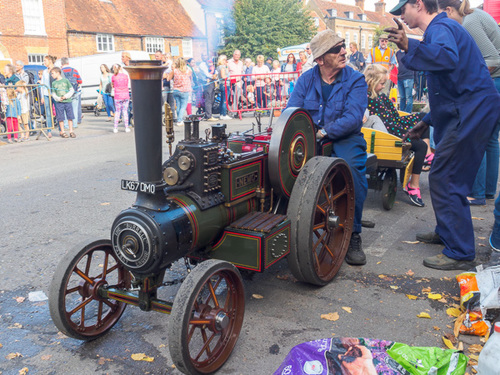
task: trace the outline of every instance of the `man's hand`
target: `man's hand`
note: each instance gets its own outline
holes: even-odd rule
[[[411,129],[404,135],[403,139],[409,138],[411,140],[416,140],[420,139],[423,133],[428,129],[429,126],[430,125],[422,121],[420,121]]]
[[[393,18],[394,22],[399,26],[397,28],[391,27],[393,28],[388,28],[384,30],[385,32],[389,33],[388,40],[395,43],[401,50],[407,51],[408,49],[408,39],[404,30],[403,25],[397,18]]]

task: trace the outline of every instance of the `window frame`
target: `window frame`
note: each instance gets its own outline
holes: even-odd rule
[[[43,10],[43,5],[42,0],[21,0],[23,17],[24,35],[29,35],[46,36],[45,22]]]
[[[192,58],[193,56],[193,42],[192,38],[183,38],[182,41],[182,54],[183,58]],[[188,45],[188,48],[186,48],[186,45]]]
[[[161,50],[163,53],[165,50],[165,39],[162,37],[145,37],[145,42],[146,52],[152,54],[156,53],[157,50]]]
[[[96,34],[96,48],[97,52],[115,52],[114,39],[114,35],[112,34]],[[106,43],[107,46],[111,45],[111,48],[106,49],[102,48],[98,48],[100,43],[103,47]],[[102,39],[103,37],[107,39],[105,43]],[[101,38],[101,42],[99,42],[99,38]]]
[[[30,64],[39,65],[43,65],[43,61],[45,56],[47,55],[43,54],[32,54],[28,53],[28,63]]]

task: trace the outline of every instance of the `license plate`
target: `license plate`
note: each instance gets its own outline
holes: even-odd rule
[[[127,180],[121,180],[121,189],[124,190],[130,191],[141,192],[149,194],[155,194],[156,186],[155,184],[151,183],[146,183],[137,181]]]

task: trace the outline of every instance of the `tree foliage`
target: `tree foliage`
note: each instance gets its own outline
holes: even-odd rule
[[[316,31],[312,19],[302,5],[301,1],[295,0],[235,0],[232,12],[232,19],[226,21],[224,30],[226,46],[219,52],[231,56],[235,49],[239,49],[244,57],[249,57],[253,59],[260,54],[277,58],[277,48],[282,48],[287,46],[301,44],[309,41]]]

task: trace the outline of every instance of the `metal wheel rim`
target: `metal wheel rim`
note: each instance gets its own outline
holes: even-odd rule
[[[232,351],[237,341],[243,320],[244,302],[244,295],[243,288],[239,288],[240,280],[231,272],[222,270],[212,273],[197,291],[191,308],[192,314],[187,323],[186,345],[192,365],[202,373],[210,373],[215,371],[223,365]],[[229,290],[228,297],[223,306],[220,306],[216,291],[223,283],[223,279]],[[216,327],[217,316],[222,313],[230,319],[226,328]],[[199,350],[190,347],[195,338],[201,338],[204,344]],[[202,296],[207,287],[210,292],[207,296]]]
[[[91,337],[100,335],[110,329],[118,321],[126,307],[125,303],[99,297],[99,287],[107,284],[106,280],[111,274],[116,272],[118,279],[118,283],[112,286],[123,288],[129,287],[130,281],[130,274],[121,264],[114,253],[111,244],[108,246],[99,246],[91,247],[73,262],[73,267],[71,271],[67,276],[62,289],[59,293],[65,293],[62,297],[62,305],[64,317],[70,328],[81,335]],[[92,266],[92,258],[99,252],[105,253],[105,261],[102,267],[102,273],[93,276],[87,275]],[[86,308],[93,302],[97,302],[97,323],[85,326],[85,314]],[[77,306],[72,308],[68,312],[67,297],[74,293],[80,294],[82,301]],[[77,287],[68,288],[72,276],[76,275],[81,281]],[[85,271],[80,270],[77,265],[87,258]],[[110,257],[114,260],[115,265],[108,269]],[[79,324],[72,318],[80,313]],[[106,306],[110,309],[103,311]]]
[[[324,281],[329,281],[333,278],[344,259],[347,248],[348,241],[352,228],[346,228],[346,225],[352,220],[349,216],[350,210],[349,203],[349,191],[354,189],[348,182],[350,179],[350,172],[346,169],[345,165],[340,165],[332,169],[325,181],[315,202],[315,208],[312,226],[312,250],[314,262],[314,267],[319,278]],[[334,194],[335,189],[338,188],[339,181],[338,176],[342,176],[341,181],[346,181],[345,186]],[[332,225],[330,218],[332,214],[336,217],[337,224]]]

